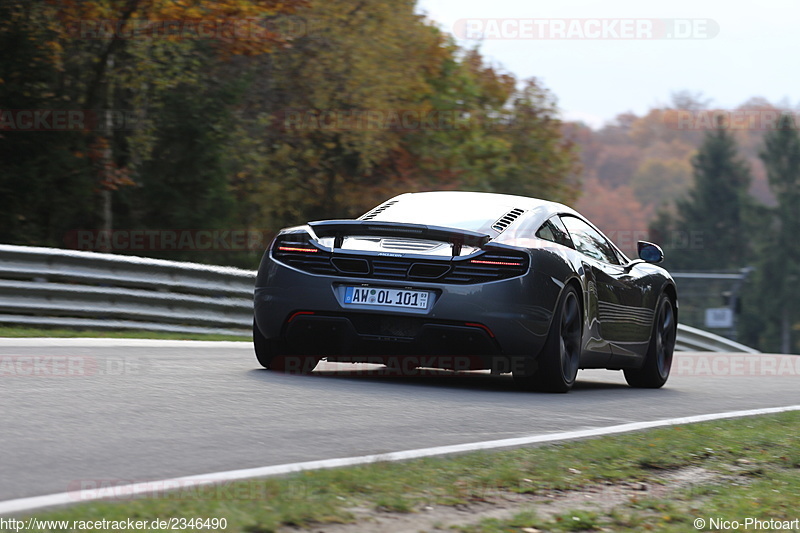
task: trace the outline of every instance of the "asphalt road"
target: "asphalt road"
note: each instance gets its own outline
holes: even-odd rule
[[[384,377],[369,368],[355,373],[350,365],[332,365],[309,376],[284,375],[260,369],[248,343],[207,343],[193,342],[77,339],[0,339],[0,501],[68,491],[88,482],[136,482],[246,468],[515,437],[711,413],[800,404],[800,358],[791,356],[698,354],[680,354],[667,387],[660,390],[628,389],[620,372],[583,371],[573,392],[563,395],[517,392],[509,376],[439,373],[414,377]]]

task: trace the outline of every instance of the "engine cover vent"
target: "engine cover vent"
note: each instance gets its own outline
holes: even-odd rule
[[[361,217],[360,216],[360,220],[371,220],[378,215],[396,203],[398,202],[395,200],[389,201],[382,204],[376,207],[372,210]]]
[[[492,225],[492,229],[501,232],[505,230],[511,223],[524,213],[524,210],[516,208],[507,213]]]

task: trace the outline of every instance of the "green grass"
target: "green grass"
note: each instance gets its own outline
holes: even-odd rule
[[[497,491],[542,494],[558,489],[564,491],[593,485],[634,481],[658,484],[661,474],[681,467],[698,466],[724,476],[725,481],[691,487],[666,500],[634,500],[606,514],[575,510],[544,521],[531,512],[523,513],[508,521],[488,520],[460,529],[470,533],[518,531],[527,526],[549,531],[587,531],[605,529],[612,531],[692,531],[692,519],[712,515],[735,521],[749,516],[782,519],[797,519],[797,504],[800,491],[800,411],[782,414],[671,427],[636,433],[510,451],[473,453],[443,458],[429,458],[399,463],[379,463],[349,468],[305,472],[287,477],[245,481],[222,486],[167,494],[163,497],[122,502],[88,503],[40,514],[39,518],[59,520],[118,520],[130,517],[151,520],[157,517],[214,517],[227,519],[227,532],[268,533],[282,526],[310,526],[355,520],[351,510],[355,507],[405,513],[430,505],[452,505],[490,500]]]
[[[233,341],[250,341],[250,334],[244,331],[241,336],[227,335],[160,332],[133,330],[97,330],[41,328],[6,326],[0,326],[0,337],[20,338],[25,337],[89,338],[121,338],[144,339],[175,340]]]
[[[781,457],[775,456],[761,464],[759,479],[750,482],[728,478],[723,482],[708,483],[679,491],[668,500],[660,499],[633,500],[607,513],[588,512],[584,510],[574,510],[563,513],[550,520],[541,519],[530,513],[522,513],[508,520],[483,520],[478,525],[459,528],[463,533],[495,533],[517,531],[523,526],[550,532],[585,531],[641,532],[652,531],[671,533],[684,533],[688,531],[700,531],[739,530],[743,531],[772,530],[800,531],[798,504],[800,496],[800,473],[797,466],[788,465]],[[774,520],[792,524],[790,528],[759,528],[745,522],[748,518],[767,522]],[[739,527],[721,526],[721,521],[740,522]],[[694,525],[697,518],[706,521],[700,526]]]

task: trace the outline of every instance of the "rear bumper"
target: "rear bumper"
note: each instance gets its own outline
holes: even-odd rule
[[[551,277],[531,271],[520,277],[473,285],[455,285],[323,276],[303,272],[276,261],[266,253],[256,282],[254,306],[256,324],[266,338],[283,340],[293,353],[346,359],[381,355],[404,356],[466,356],[474,368],[490,368],[492,359],[513,355],[536,356],[544,344],[552,315],[561,287]],[[343,304],[341,294],[344,285],[361,285],[402,289],[429,290],[434,296],[427,310],[405,309],[377,309]]]
[[[412,356],[430,357],[435,356],[448,356],[450,364],[443,360],[429,366],[449,366],[464,370],[490,367],[493,357],[500,354],[499,345],[489,331],[477,325],[460,325],[418,318],[372,315],[356,313],[344,315],[308,314],[294,314],[285,325],[282,337],[292,352],[354,362],[374,360],[375,356],[401,357]]]

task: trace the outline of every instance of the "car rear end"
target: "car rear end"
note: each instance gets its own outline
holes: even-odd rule
[[[292,354],[326,357],[331,361],[375,361],[393,358],[401,364],[462,369],[492,368],[499,371],[507,370],[510,355],[536,354],[544,341],[558,287],[546,274],[532,270],[529,250],[493,243],[489,234],[454,228],[368,220],[320,222],[281,231],[264,255],[257,278],[255,294],[255,321],[264,338],[280,340]]]

